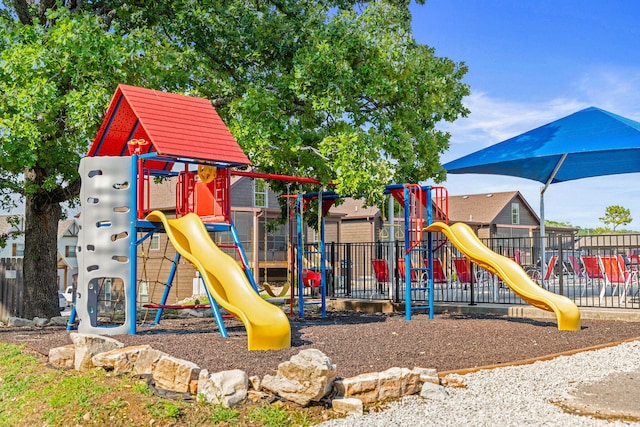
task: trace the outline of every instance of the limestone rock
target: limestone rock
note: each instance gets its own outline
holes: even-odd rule
[[[49,353],[48,360],[51,365],[59,368],[70,369],[74,368],[75,351],[75,347],[72,343],[68,345],[49,349]]]
[[[190,317],[203,318],[204,316],[204,312],[200,310],[192,309],[185,309],[180,311],[180,317]]]
[[[375,372],[371,373],[366,373],[353,377],[340,379],[335,381],[334,385],[339,396],[346,398],[354,397],[359,399],[364,402],[369,403],[376,401],[378,399],[379,377],[379,373]]]
[[[189,392],[189,388],[191,381],[197,379],[201,369],[195,364],[191,362],[169,356],[162,356],[158,361],[153,371],[153,378],[157,388],[181,393],[185,393]]]
[[[445,387],[441,386],[442,385],[434,384],[429,382],[425,382],[422,387],[420,394],[421,397],[425,399],[441,400],[449,396],[449,394]]]
[[[335,386],[339,395],[346,398],[354,397],[360,399],[365,403],[369,403],[415,394],[421,391],[422,383],[419,371],[404,368],[394,367],[382,372],[376,373],[368,373],[349,378],[339,380],[335,382]]]
[[[114,349],[107,352],[97,354],[91,358],[94,366],[103,368],[109,370],[113,370],[115,374],[119,375],[125,373],[129,373],[133,371],[133,368],[139,357],[142,352],[151,349],[151,345],[140,345]]]
[[[262,381],[262,387],[285,399],[296,403],[302,406],[306,406],[311,402],[320,400],[331,391],[336,375],[336,365],[332,363],[329,357],[317,349],[304,349],[289,360],[280,364],[276,376],[266,375]]]
[[[34,326],[34,322],[32,320],[16,317],[9,317],[8,322],[8,326],[18,327],[33,326]]]
[[[110,351],[117,348],[123,348],[124,344],[112,338],[102,336],[95,334],[70,333],[70,337],[75,346],[75,355],[74,366],[77,371],[85,371],[93,368],[92,357],[97,354]]]
[[[438,374],[437,369],[427,368],[414,367],[413,372],[419,373],[421,383],[429,382],[435,384],[440,384],[440,380]]]
[[[355,398],[340,398],[332,400],[332,408],[335,412],[348,415],[363,415],[364,411],[363,401]]]
[[[242,402],[247,396],[249,379],[246,373],[241,370],[236,369],[234,370],[224,371],[211,374],[206,370],[200,371],[198,382],[198,394],[203,396],[207,402],[214,404],[220,404],[225,407],[230,408]]]
[[[142,376],[147,375],[152,375],[155,367],[158,361],[164,356],[168,356],[168,354],[158,350],[151,348],[149,348],[140,352],[134,364],[132,372],[134,374]]]
[[[249,377],[249,385],[250,383],[252,389],[258,391],[262,390],[261,389],[261,379],[257,376],[253,376]]]
[[[46,318],[35,317],[34,316],[33,321],[34,326],[38,327],[42,327],[46,325],[47,324],[49,320]]]
[[[49,323],[50,325],[61,326],[65,326],[67,325],[69,321],[69,317],[61,316],[55,316],[50,319]]]

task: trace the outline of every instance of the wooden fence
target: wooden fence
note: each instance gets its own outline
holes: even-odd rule
[[[0,258],[0,320],[6,321],[10,317],[22,317],[23,313],[24,289],[23,258]]]

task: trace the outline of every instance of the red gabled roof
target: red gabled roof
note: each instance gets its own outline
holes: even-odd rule
[[[127,156],[127,142],[132,139],[143,139],[151,143],[143,149],[143,153],[156,152],[164,156],[189,158],[227,163],[231,165],[250,165],[249,160],[227,128],[209,101],[204,99],[126,85],[119,85],[111,101],[102,124],[88,152],[88,156]],[[164,164],[158,164],[153,167],[148,160],[147,165],[150,169],[171,167]]]

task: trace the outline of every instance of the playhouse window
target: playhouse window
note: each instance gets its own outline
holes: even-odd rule
[[[259,179],[254,180],[254,207],[267,207],[268,197],[268,186],[265,180]]]
[[[519,204],[517,203],[512,203],[511,206],[512,220],[512,224],[518,224],[520,223],[519,218]]]

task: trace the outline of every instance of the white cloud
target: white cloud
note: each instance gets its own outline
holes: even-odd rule
[[[482,92],[473,92],[464,102],[471,113],[467,118],[463,118],[442,128],[451,133],[451,149],[443,157],[443,163],[482,148],[492,145],[519,134],[540,126],[589,106],[586,103],[568,99],[556,99],[543,103],[532,104],[493,98]]]
[[[573,88],[577,93],[582,95],[596,106],[610,111],[636,120],[640,120],[640,70],[634,68],[608,66],[594,66],[582,76],[574,82]]]

